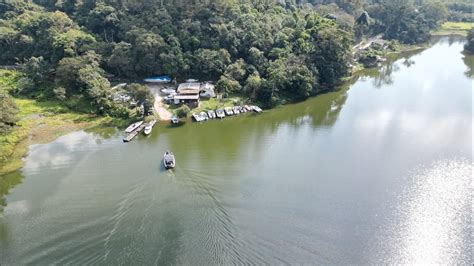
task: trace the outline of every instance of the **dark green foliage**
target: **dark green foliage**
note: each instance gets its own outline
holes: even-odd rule
[[[8,132],[15,124],[18,120],[17,117],[18,109],[16,105],[11,96],[10,96],[4,92],[0,92],[0,134],[4,134]]]
[[[376,20],[371,27],[372,33],[383,33],[385,38],[390,40],[394,39],[407,44],[413,44],[427,41],[430,35],[430,30],[435,28],[449,16],[445,5],[438,1],[416,1],[414,2],[406,0],[393,0],[391,1],[379,1],[383,3],[372,4],[368,6],[368,12],[370,16]]]
[[[241,86],[238,81],[235,80],[231,78],[227,77],[223,75],[220,78],[217,82],[215,88],[218,93],[228,96],[227,95],[234,93],[239,93],[241,89]]]
[[[130,94],[139,104],[143,104],[145,114],[147,114],[149,110],[153,109],[154,101],[154,97],[149,89],[145,86],[140,84],[134,83],[131,84],[127,86],[127,90],[128,89]]]
[[[22,83],[23,92],[34,91],[44,83],[55,80],[58,87],[44,93],[68,103],[77,98],[80,102],[90,101],[91,106],[99,112],[110,114],[125,114],[123,106],[112,103],[106,73],[122,78],[141,78],[153,75],[168,74],[180,80],[191,77],[203,80],[217,80],[216,87],[222,94],[242,93],[267,105],[278,103],[280,99],[301,100],[326,88],[334,88],[348,72],[354,32],[359,36],[384,33],[385,37],[407,43],[415,43],[426,40],[430,29],[447,16],[446,9],[440,2],[399,0],[389,1],[373,1],[351,0],[319,0],[193,1],[147,0],[128,1],[108,0],[94,1],[90,0],[74,1],[35,0],[35,4],[18,1],[0,5],[0,61],[10,63],[22,62],[27,76]],[[139,95],[146,108],[151,108],[147,95]]]
[[[457,0],[445,4],[447,5],[449,12],[449,20],[451,21],[462,22],[474,22],[473,9],[474,11],[474,2],[471,0]]]
[[[176,116],[179,118],[183,118],[187,117],[188,113],[189,115],[190,109],[187,105],[182,105],[182,106],[176,109],[175,112]]]

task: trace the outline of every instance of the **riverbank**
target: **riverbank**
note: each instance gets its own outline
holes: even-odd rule
[[[14,100],[20,111],[18,115],[19,120],[16,126],[8,133],[0,136],[0,176],[19,169],[23,166],[22,158],[28,153],[28,146],[33,144],[46,143],[52,141],[58,137],[74,131],[95,128],[105,126],[123,126],[127,124],[126,120],[72,112],[66,108],[58,106],[56,102],[40,102],[30,99],[15,98]]]
[[[439,28],[431,32],[432,37],[433,36],[439,36],[454,35],[467,36],[469,30],[473,28],[474,28],[474,23],[466,22],[453,22],[449,21],[444,23],[439,27]]]

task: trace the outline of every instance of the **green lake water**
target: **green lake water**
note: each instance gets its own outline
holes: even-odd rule
[[[471,264],[471,208],[473,59],[462,55],[463,39],[451,37],[433,40],[429,49],[409,53],[376,69],[363,73],[337,92],[327,93],[298,104],[289,105],[256,115],[247,114],[218,121],[191,123],[175,128],[159,123],[150,137],[140,136],[129,144],[122,143],[123,133],[113,128],[90,132],[78,131],[61,137],[51,143],[31,146],[23,168],[0,181],[0,203],[4,206],[0,214],[0,265],[31,264],[35,265],[64,264],[160,264],[222,265],[237,264],[411,264],[416,263]],[[161,159],[166,149],[172,150],[177,158],[177,168],[171,171],[163,170]]]

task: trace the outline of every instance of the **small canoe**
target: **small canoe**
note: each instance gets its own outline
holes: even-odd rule
[[[144,123],[142,122],[144,121],[139,121],[130,125],[125,130],[126,133],[130,133],[135,130]]]
[[[164,155],[163,162],[165,168],[168,169],[174,168],[176,164],[176,161],[173,153],[169,151],[166,151]]]

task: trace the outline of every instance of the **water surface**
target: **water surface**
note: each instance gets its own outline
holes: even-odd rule
[[[190,123],[174,129],[160,123],[149,138],[143,136],[125,145],[119,131],[74,132],[47,144],[31,146],[23,170],[6,178],[1,187],[14,188],[3,198],[5,207],[0,215],[0,264],[191,264],[195,265],[285,263],[356,264],[417,263],[470,264],[472,137],[472,59],[461,54],[463,42],[455,38],[435,39],[429,49],[410,53],[377,69],[368,71],[337,92],[328,93],[298,104],[290,105],[257,115],[247,115],[199,124]],[[177,156],[177,169],[165,172],[160,159],[167,148]]]

